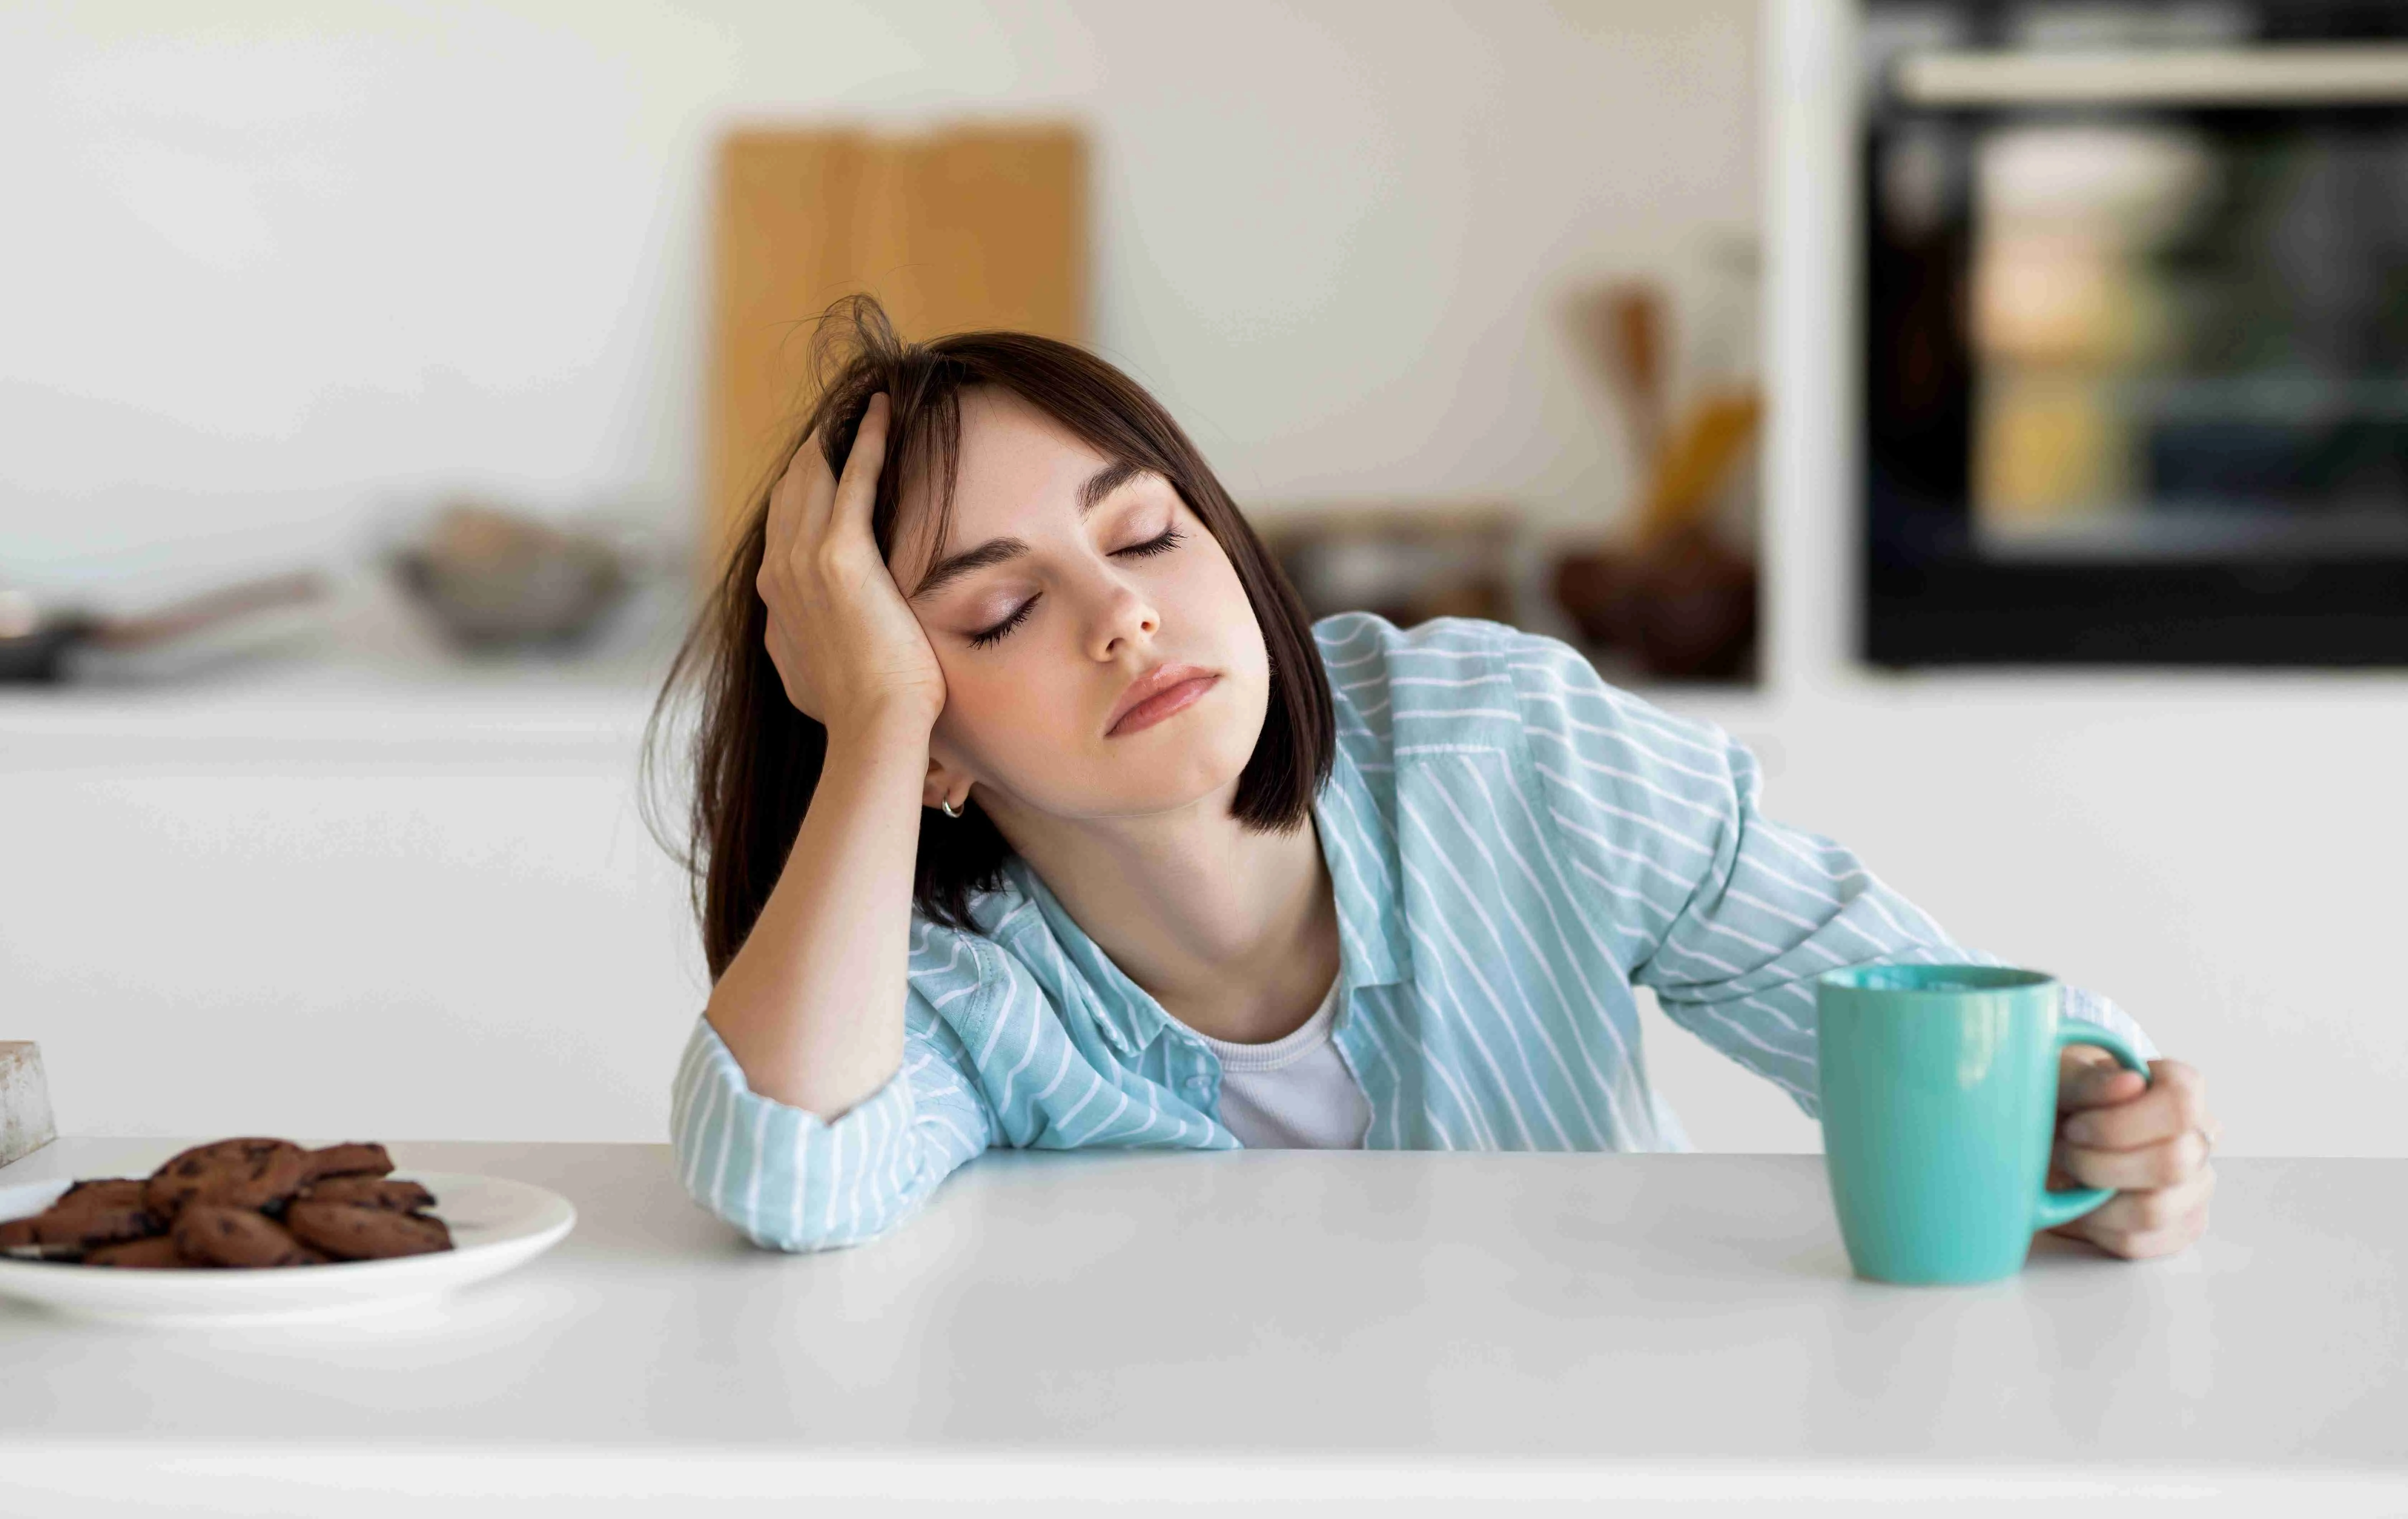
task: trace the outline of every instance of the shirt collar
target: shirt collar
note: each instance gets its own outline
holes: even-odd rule
[[[1394,906],[1398,899],[1393,838],[1360,771],[1340,742],[1336,749],[1332,772],[1312,803],[1317,837],[1332,880],[1340,938],[1340,982],[1346,990],[1403,981],[1410,953]],[[1146,1048],[1172,1021],[1154,997],[1129,979],[1075,922],[1058,899],[1025,861],[1013,854],[1004,864],[1008,877],[1038,909],[1066,957],[1098,994],[1094,1018],[1105,1040],[1125,1057]],[[1349,1018],[1352,996],[1341,996],[1334,1027],[1342,1028]]]
[[[1122,972],[1073,919],[1056,896],[1021,856],[1010,855],[1003,866],[1009,879],[1033,902],[1064,956],[1096,995],[1092,1015],[1104,1039],[1120,1053],[1128,1057],[1150,1043],[1169,1020],[1156,1000]]]
[[[1337,745],[1331,774],[1315,799],[1314,808],[1325,859],[1331,874],[1340,924],[1342,981],[1349,989],[1403,982],[1411,959],[1399,912],[1395,838],[1362,775],[1342,741]],[[1338,1024],[1344,1025],[1348,1009],[1341,1000]]]

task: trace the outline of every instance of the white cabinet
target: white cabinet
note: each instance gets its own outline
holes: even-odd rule
[[[0,696],[0,1037],[41,1043],[62,1133],[132,1135],[258,1132],[329,1137],[660,1140],[666,1134],[669,1074],[708,988],[681,878],[634,810],[637,750],[650,689],[536,678],[395,685],[319,673],[258,689],[191,695],[12,692]]]

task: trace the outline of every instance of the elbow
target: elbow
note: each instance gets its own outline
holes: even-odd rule
[[[878,1091],[832,1120],[757,1095],[744,1085],[731,1060],[723,1055],[712,1082],[682,1081],[672,1105],[671,1151],[677,1180],[691,1198],[759,1248],[796,1254],[847,1248],[882,1238],[918,1211],[948,1168],[951,1151],[920,1122],[912,1087],[900,1071]]]
[[[813,1199],[805,1197],[802,1205],[783,1217],[762,1216],[760,1211],[717,1208],[711,1210],[757,1249],[789,1254],[813,1254],[845,1250],[877,1241],[896,1231],[920,1211],[920,1199],[905,1197],[880,1197],[875,1204],[850,1211],[841,1206],[813,1208]]]
[[[764,1229],[729,1220],[742,1238],[760,1250],[787,1254],[813,1254],[838,1252],[875,1242],[892,1233],[906,1220],[902,1215],[875,1227],[858,1228],[838,1233],[796,1233],[777,1229]]]
[[[691,1199],[757,1248],[786,1254],[813,1254],[866,1244],[887,1235],[915,1213],[924,1197],[879,1180],[892,1169],[876,1165],[830,1167],[824,1154],[810,1156],[795,1168],[769,1166],[757,1172],[739,1166],[722,1169],[675,1151],[679,1181]]]

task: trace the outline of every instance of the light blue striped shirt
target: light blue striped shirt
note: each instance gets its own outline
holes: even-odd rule
[[[1608,683],[1568,644],[1491,622],[1447,618],[1406,629],[1356,611],[1314,624],[1337,709],[1335,766],[1312,810],[1340,917],[1340,993],[1331,1038],[1372,1110],[1364,1148],[1655,1152],[1695,1148],[1648,1079],[1633,983],[1651,987],[1669,1018],[1784,1090],[1809,1116],[1817,1116],[1813,978],[1831,967],[1887,961],[1998,961],[1961,947],[1839,845],[1763,818],[1755,759],[1717,727],[1675,717]],[[716,1032],[699,1018],[673,1084],[675,1161],[688,1193],[762,1246],[805,1251],[865,1242],[914,1215],[951,1172],[990,1146],[1241,1148],[1217,1116],[1222,1073],[1215,1054],[1108,959],[1025,862],[1010,859],[1002,889],[972,896],[976,936],[913,918],[902,1067],[887,1085],[833,1121],[755,1095]],[[2065,1011],[2121,1032],[2148,1059],[2159,1051],[2107,999],[2069,986]]]

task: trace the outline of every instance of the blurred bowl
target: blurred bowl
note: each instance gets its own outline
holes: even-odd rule
[[[1757,572],[1752,562],[1723,546],[1700,526],[1676,531],[1651,547],[1641,563],[1637,645],[1639,657],[1651,673],[1667,679],[1727,681],[1741,677],[1754,651],[1757,622]]]
[[[1727,681],[1742,677],[1753,657],[1757,623],[1758,576],[1754,563],[1719,543],[1703,524],[1691,524],[1664,534],[1642,548],[1564,554],[1555,566],[1554,589],[1558,602],[1592,645],[1627,650],[1649,675],[1667,679]]]
[[[390,563],[397,581],[447,638],[463,649],[484,650],[523,645],[575,643],[591,634],[625,598],[632,580],[628,566],[615,547],[598,537],[495,509],[462,503],[441,512],[423,541],[396,551]]]
[[[1553,586],[1557,603],[1578,626],[1587,642],[1603,647],[1624,647],[1636,641],[1637,627],[1630,560],[1626,554],[1612,552],[1569,552],[1556,561]]]

